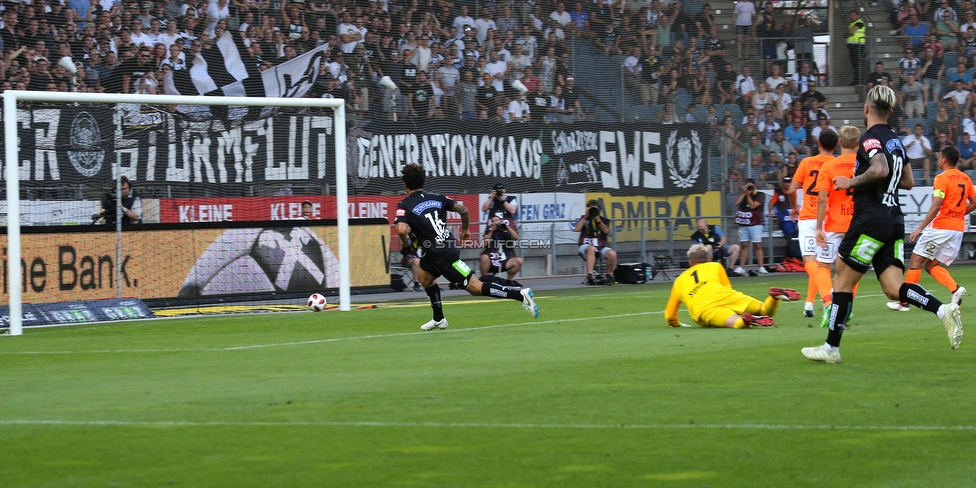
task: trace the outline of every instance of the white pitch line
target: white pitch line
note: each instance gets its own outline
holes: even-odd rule
[[[634,424],[623,423],[603,424],[508,423],[424,422],[395,422],[361,421],[340,422],[330,421],[297,421],[281,422],[259,421],[145,421],[85,420],[0,419],[0,426],[45,426],[138,427],[364,427],[391,428],[463,428],[486,429],[558,429],[581,430],[608,430],[617,429],[650,430],[684,429],[727,430],[814,431],[819,430],[836,431],[940,431],[944,432],[961,431],[976,431],[976,426],[970,425],[941,426],[937,425],[913,425],[907,426],[885,425],[799,425],[777,424]]]
[[[620,318],[656,314],[662,314],[663,310],[655,312],[641,312],[580,318],[582,317],[536,321],[531,321],[476,327],[451,329],[440,331],[426,331],[330,338],[302,341],[213,348],[189,348],[113,350],[83,350],[73,351],[69,350],[51,351],[0,351],[0,355],[48,355],[71,354],[103,354],[126,353],[162,353],[232,351],[276,347],[280,347],[368,339],[376,339],[431,334],[457,333],[462,332],[521,326],[583,321]]]

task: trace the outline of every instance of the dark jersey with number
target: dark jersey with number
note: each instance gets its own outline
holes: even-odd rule
[[[435,251],[456,248],[455,238],[446,225],[446,212],[454,210],[455,202],[445,196],[421,191],[415,191],[397,205],[395,223],[403,222],[409,225],[414,234],[416,234],[419,247],[426,250]]]
[[[869,169],[871,158],[880,153],[885,155],[889,170],[888,177],[866,186],[855,188],[853,196],[854,210],[851,224],[880,225],[905,224],[898,197],[898,186],[903,174],[903,169],[906,162],[905,151],[901,141],[892,127],[886,124],[877,124],[872,127],[861,137],[856,157],[854,176],[861,175]]]

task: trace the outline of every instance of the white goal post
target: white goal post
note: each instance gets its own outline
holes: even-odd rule
[[[8,256],[10,335],[21,335],[23,324],[22,293],[20,284],[22,272],[21,267],[20,190],[18,157],[19,147],[17,124],[17,105],[19,101],[102,104],[188,105],[254,107],[310,108],[331,108],[334,113],[336,183],[339,253],[339,310],[350,311],[350,263],[345,108],[343,99],[184,96],[162,95],[109,94],[7,90],[2,93],[4,101],[4,128],[8,224]],[[115,174],[120,173],[116,167]]]

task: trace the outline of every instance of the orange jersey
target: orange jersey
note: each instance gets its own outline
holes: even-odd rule
[[[959,231],[964,231],[964,220],[969,198],[976,194],[976,190],[969,176],[955,168],[951,168],[936,176],[934,181],[933,196],[943,198],[939,212],[930,225],[932,228]]]
[[[798,182],[803,193],[803,199],[802,206],[799,212],[799,220],[808,220],[817,218],[818,195],[815,190],[819,173],[823,164],[835,158],[832,154],[821,153],[821,154],[803,159],[799,164],[795,173],[792,178],[794,182]]]
[[[856,161],[856,153],[842,155],[829,161],[822,166],[820,170],[816,187],[817,192],[828,191],[827,209],[824,220],[824,231],[829,232],[847,232],[852,218],[854,206],[853,201],[853,189],[847,190],[834,190],[833,177],[840,176],[853,177]]]

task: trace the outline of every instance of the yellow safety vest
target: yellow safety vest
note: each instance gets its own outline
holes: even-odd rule
[[[856,23],[860,22],[861,26],[854,31],[853,35],[846,38],[846,42],[849,44],[864,44],[866,36],[866,27],[863,19],[857,19],[849,24],[848,29],[854,28]]]

